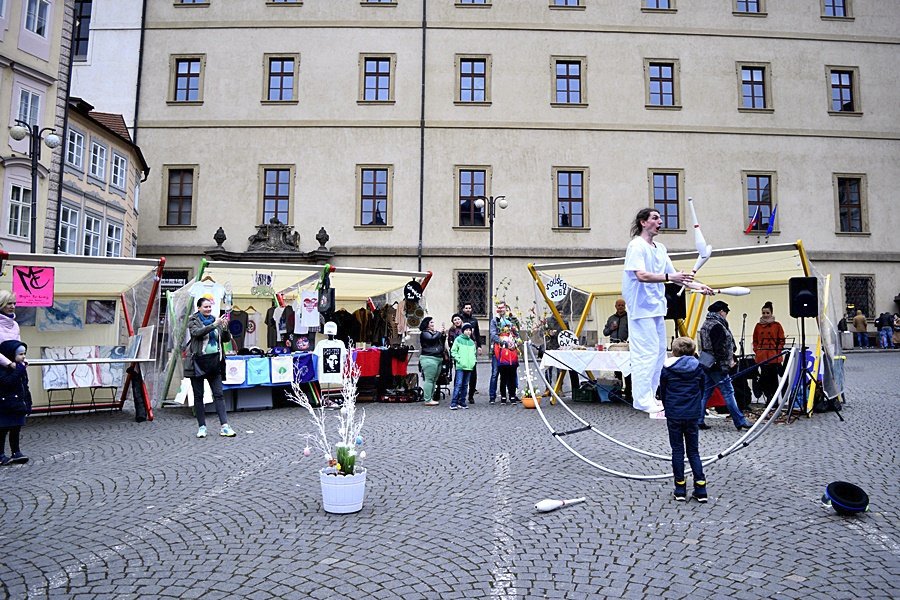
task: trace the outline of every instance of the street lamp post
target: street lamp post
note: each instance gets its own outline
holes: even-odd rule
[[[494,257],[493,246],[493,240],[495,209],[497,205],[504,210],[508,205],[506,197],[502,196],[479,196],[475,198],[474,205],[480,210],[487,206],[487,213],[489,225],[489,276],[488,303],[487,310],[489,315],[492,314],[493,276],[494,271],[493,262]]]
[[[10,137],[19,142],[29,135],[29,153],[31,161],[31,177],[32,187],[31,191],[30,240],[30,250],[32,254],[36,253],[36,229],[37,213],[38,177],[38,169],[41,152],[41,141],[51,150],[61,146],[61,139],[55,132],[54,128],[48,127],[42,129],[36,124],[31,126],[28,122],[16,119],[16,124],[10,128]],[[43,137],[46,132],[50,133]]]

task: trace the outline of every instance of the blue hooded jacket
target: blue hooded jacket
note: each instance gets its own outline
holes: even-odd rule
[[[706,379],[705,369],[701,366],[698,359],[693,356],[683,356],[668,358],[661,372],[660,383],[660,397],[662,401],[667,419],[686,420],[696,420],[701,418],[704,412]]]

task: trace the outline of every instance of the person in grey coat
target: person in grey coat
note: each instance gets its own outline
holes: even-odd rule
[[[224,355],[223,344],[232,339],[227,324],[227,318],[223,316],[217,318],[212,316],[213,301],[202,297],[197,300],[198,311],[191,315],[188,322],[188,330],[190,338],[184,362],[184,375],[190,378],[194,397],[194,410],[199,426],[196,436],[204,439],[207,435],[204,406],[204,381],[208,381],[212,393],[216,411],[221,425],[220,435],[224,437],[235,437],[236,433],[228,424],[223,395],[223,369]]]

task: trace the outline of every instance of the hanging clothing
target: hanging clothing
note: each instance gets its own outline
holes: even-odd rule
[[[245,346],[245,338],[248,325],[249,317],[247,312],[238,310],[232,310],[228,324],[228,328],[232,338],[232,346],[235,351],[239,350]]]
[[[299,323],[299,328],[306,328],[306,331],[296,331],[298,325],[295,325],[295,333],[304,333],[308,332],[310,328],[318,328],[320,324],[320,315],[318,311],[318,294],[314,291],[303,291],[300,295],[299,303],[300,307],[300,319],[296,319],[295,323]]]
[[[248,318],[245,332],[244,343],[244,347],[259,347],[261,338],[260,331],[263,325],[263,317],[260,313],[253,311],[255,312],[248,312]]]

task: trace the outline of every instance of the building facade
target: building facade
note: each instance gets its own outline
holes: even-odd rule
[[[143,0],[74,0],[75,22],[71,91],[72,96],[83,98],[95,103],[103,111],[122,115],[133,138],[141,50],[142,18]]]
[[[64,148],[64,171],[62,199],[57,227],[58,253],[90,256],[131,257],[136,256],[140,186],[149,169],[139,148],[132,142],[122,115],[94,111],[93,106],[78,98],[71,98]]]
[[[0,0],[0,114],[5,115],[7,129],[19,121],[27,123],[30,131],[35,125],[44,139],[52,133],[61,136],[65,125],[65,102],[68,74],[69,41],[71,37],[72,21],[71,4],[60,0]],[[0,179],[2,183],[2,206],[0,210],[0,242],[6,251],[29,252],[31,247],[31,219],[37,218],[35,248],[36,252],[54,252],[55,213],[60,190],[61,150],[43,146],[36,168],[38,189],[33,191],[30,135],[21,140],[14,140],[7,131],[0,155]]]
[[[890,183],[900,180],[900,91],[892,69],[900,44],[900,10],[879,0],[728,1],[630,0],[612,3],[587,0],[332,2],[246,0],[239,14],[224,0],[148,3],[137,129],[152,172],[142,191],[138,254],[167,257],[172,268],[194,269],[220,226],[227,234],[226,249],[241,252],[256,226],[275,218],[296,228],[303,248],[316,248],[315,233],[324,226],[337,264],[433,270],[427,296],[431,312],[446,320],[462,300],[473,300],[480,315],[488,315],[489,222],[478,198],[504,196],[509,207],[497,210],[493,231],[495,293],[530,304],[535,295],[525,266],[528,262],[621,256],[629,240],[629,224],[640,207],[656,206],[667,226],[660,239],[672,251],[695,247],[685,199],[694,197],[708,241],[719,249],[802,239],[815,265],[833,277],[832,302],[865,306],[869,317],[892,307],[900,276],[900,223]]]

